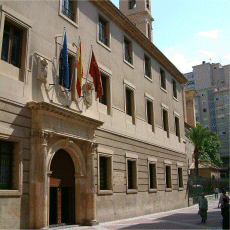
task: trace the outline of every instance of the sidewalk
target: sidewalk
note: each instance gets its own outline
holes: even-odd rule
[[[220,209],[217,208],[218,200],[213,200],[213,199],[209,201],[208,219],[206,223],[201,223],[201,219],[198,214],[198,205],[193,206],[161,213],[152,214],[138,217],[130,219],[121,220],[110,222],[101,223],[97,226],[90,227],[84,226],[67,226],[62,229],[81,230],[100,230],[133,229],[221,229],[222,225],[222,218],[221,214]],[[61,229],[60,226],[58,229]],[[53,228],[51,229],[55,229],[57,228]]]

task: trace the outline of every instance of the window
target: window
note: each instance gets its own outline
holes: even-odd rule
[[[107,111],[105,112],[108,114],[110,114],[110,80],[109,76],[105,75],[102,71],[101,74],[102,83],[103,91],[103,95],[99,98],[99,102],[107,107]]]
[[[134,110],[135,112],[134,101],[134,91],[131,89],[127,87],[125,87],[126,99],[126,114],[132,117],[132,124],[135,124],[135,114]]]
[[[100,190],[111,190],[111,184],[112,186],[111,179],[111,157],[105,156],[99,156],[99,166],[100,174],[99,172],[100,178]]]
[[[109,35],[109,24],[107,20],[106,20],[101,16],[99,16],[98,26],[99,30],[99,41],[104,44],[104,45],[109,46],[109,39],[108,41]]]
[[[13,149],[13,144],[12,142],[4,141],[0,141],[0,189],[12,189],[12,167]]]
[[[19,68],[21,68],[21,59],[22,49],[23,35],[23,31],[15,26],[7,22],[6,22],[4,26],[3,38],[2,47],[1,59]]]
[[[76,13],[77,5],[77,1],[71,0],[62,0],[62,6],[61,13],[71,20],[75,22],[76,22]]]
[[[128,40],[125,36],[124,39],[124,57],[125,61],[126,61],[131,64],[133,64],[132,55],[132,44],[130,40]]]
[[[180,130],[179,121],[179,117],[175,116],[175,131],[177,138],[178,136],[179,142],[180,140]]]
[[[172,188],[171,177],[171,166],[167,165],[165,168],[166,178],[165,177],[166,181],[166,189],[168,189]]]
[[[205,105],[208,103],[206,101],[202,101],[202,104]]]
[[[207,112],[207,109],[205,108],[204,107],[203,112]]]
[[[168,118],[168,111],[165,109],[163,109],[163,130],[167,132],[167,136],[169,139],[169,133]]]
[[[137,193],[138,191],[137,172],[138,172],[137,168],[137,164],[138,156],[136,154],[132,153],[126,153],[126,178],[127,185],[126,183],[127,189],[127,193]]]
[[[144,56],[145,71],[145,76],[146,76],[151,79],[151,61],[149,57],[145,55]]]
[[[149,165],[149,191],[154,191],[152,190],[157,189],[157,178],[156,167],[156,163],[154,163],[150,162]]]
[[[183,188],[183,171],[181,167],[178,167],[178,182],[179,188]]]
[[[154,121],[153,106],[153,101],[148,99],[146,101],[146,106],[147,118],[147,122],[150,126],[151,124],[151,131],[154,131]]]
[[[177,90],[176,81],[174,80],[172,80],[173,84],[173,97],[176,98],[177,98]]]
[[[206,96],[206,94],[204,93],[201,94],[202,96]]]
[[[129,0],[129,9],[132,9],[136,8],[136,0]]]
[[[160,73],[161,87],[162,88],[166,90],[166,84],[165,71],[161,69],[160,68]]]
[[[149,1],[150,0],[146,0],[146,8],[149,9],[150,8]]]

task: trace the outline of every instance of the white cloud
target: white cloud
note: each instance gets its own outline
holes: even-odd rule
[[[217,29],[215,30],[210,30],[202,31],[197,34],[197,36],[209,38],[217,39],[219,36],[219,30]]]
[[[206,50],[198,50],[199,52],[209,57],[210,58],[214,58],[215,54],[214,52]]]
[[[224,59],[228,61],[226,62],[230,62],[230,54],[228,55],[223,57],[222,59]]]
[[[179,71],[180,69],[181,73],[185,73],[193,71],[192,70],[192,66],[194,66],[200,64],[200,61],[196,58],[195,58],[191,60],[187,59],[184,54],[180,53],[177,53],[173,55],[170,59],[170,60],[178,69]]]

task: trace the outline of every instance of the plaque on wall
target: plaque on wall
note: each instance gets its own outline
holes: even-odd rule
[[[116,186],[120,186],[124,185],[124,173],[118,172],[114,172],[114,185]]]

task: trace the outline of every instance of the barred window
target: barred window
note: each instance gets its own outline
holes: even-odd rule
[[[62,0],[62,14],[63,14],[67,17],[73,21],[75,21],[76,3],[77,5],[76,1],[68,0]]]
[[[99,23],[98,21],[99,27],[99,41],[103,43],[104,45],[108,46],[107,30],[107,22],[103,19],[100,17],[99,18]]]
[[[13,148],[13,144],[12,142],[4,141],[0,141],[0,189],[12,189],[12,166]]]

